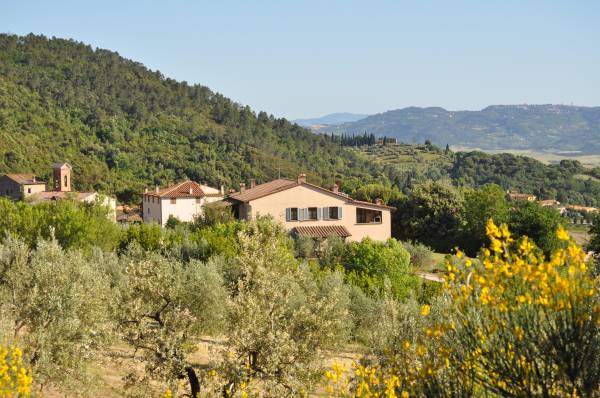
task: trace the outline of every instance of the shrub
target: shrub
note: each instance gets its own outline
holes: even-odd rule
[[[108,273],[103,270],[116,260],[114,256],[97,253],[93,256],[86,256],[79,251],[64,251],[56,241],[38,243],[37,249],[30,251],[23,241],[8,239],[0,245],[0,314],[7,331],[24,349],[25,360],[32,369],[38,383],[42,386],[52,384],[64,390],[83,392],[89,380],[87,365],[97,352],[108,342],[111,305],[111,298]]]
[[[410,256],[401,243],[393,239],[383,242],[376,242],[367,238],[360,242],[352,242],[348,244],[346,252],[342,261],[347,273],[347,277],[350,283],[357,285],[370,294],[379,295],[384,291],[386,280],[389,281],[391,293],[398,299],[407,298],[418,285],[418,278],[413,274],[410,264]]]
[[[463,397],[503,396],[510,397],[596,397],[600,389],[600,302],[598,280],[593,278],[585,262],[585,253],[572,241],[560,226],[555,234],[559,245],[547,260],[529,238],[514,241],[506,226],[499,228],[490,221],[486,227],[491,246],[482,253],[481,264],[463,258],[459,251],[455,259],[447,261],[448,273],[444,287],[451,307],[432,307],[425,305],[421,309],[423,327],[413,340],[402,341],[402,352],[393,349],[397,344],[389,344],[379,361],[359,367],[353,379],[344,381],[337,371],[328,373],[331,390],[343,395],[364,396],[365,392],[382,394],[389,390],[398,396]],[[444,317],[432,316],[432,309],[443,310]]]
[[[413,268],[419,270],[423,270],[430,266],[433,258],[433,251],[427,246],[421,243],[411,241],[402,242],[403,247],[406,249],[410,256],[410,262]]]
[[[22,351],[17,347],[9,349],[0,344],[0,397],[5,398],[17,397],[22,398],[29,397],[32,383],[32,377],[29,370],[23,366],[22,357]]]

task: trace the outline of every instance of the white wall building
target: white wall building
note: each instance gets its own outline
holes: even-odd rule
[[[202,208],[205,204],[217,201],[222,200],[224,196],[223,189],[219,190],[208,186],[191,181],[185,181],[173,186],[162,189],[157,188],[153,191],[147,191],[143,193],[142,207],[144,223],[156,223],[164,227],[168,220],[171,215],[181,221],[190,222],[202,213]]]

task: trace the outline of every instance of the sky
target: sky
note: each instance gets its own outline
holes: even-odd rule
[[[319,116],[335,112],[370,114],[411,106],[441,106],[450,110],[475,110],[496,104],[550,103],[600,107],[600,1],[510,1],[340,1],[332,0],[310,1],[227,1],[111,1],[56,1],[0,0],[0,31],[22,35],[32,33],[74,39],[96,47],[113,50],[171,78],[204,85],[244,105],[290,119]]]

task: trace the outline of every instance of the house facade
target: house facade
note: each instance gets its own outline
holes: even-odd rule
[[[190,222],[202,213],[203,206],[209,203],[222,200],[224,196],[223,189],[212,188],[205,184],[199,184],[193,181],[185,181],[175,185],[161,189],[157,186],[154,191],[146,190],[142,195],[142,207],[143,221],[146,223],[156,223],[162,226],[166,225],[167,221],[171,216],[176,218],[181,221]]]
[[[38,180],[35,175],[30,173],[20,174],[6,174],[0,177],[0,196],[4,196],[14,200],[27,200],[33,203],[69,199],[89,203],[98,203],[108,207],[111,211],[109,217],[114,221],[116,216],[116,199],[101,195],[96,192],[76,192],[72,191],[71,184],[72,168],[70,163],[53,163],[53,180],[51,189],[49,190],[46,182]]]
[[[263,215],[269,215],[284,225],[287,230],[296,235],[323,238],[333,235],[350,240],[359,241],[366,237],[381,241],[389,239],[391,235],[391,213],[394,209],[379,202],[373,203],[355,200],[339,191],[336,185],[330,190],[308,183],[305,175],[301,174],[296,180],[280,179],[257,185],[253,181],[247,189],[244,183],[240,185],[240,191],[230,194],[225,201],[232,208],[234,216],[239,219],[251,219]]]
[[[43,181],[39,181],[34,174],[28,173],[22,174],[6,174],[0,177],[0,196],[4,196],[14,201],[27,199],[29,197],[38,193],[46,191],[46,183]]]

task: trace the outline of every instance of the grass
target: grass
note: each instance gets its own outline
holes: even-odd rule
[[[91,364],[89,370],[94,381],[92,386],[86,391],[78,391],[78,396],[88,396],[108,398],[119,398],[126,395],[124,377],[133,369],[143,372],[143,364],[130,358],[133,351],[124,345],[119,344],[110,348],[111,354],[98,356]],[[198,350],[191,355],[190,359],[196,370],[207,369],[223,346],[223,340],[209,337],[205,337],[197,345]],[[365,351],[365,347],[357,344],[347,345],[342,351],[328,354],[324,361],[325,368],[331,368],[334,363],[342,364],[348,370],[352,370],[352,362],[358,362]],[[161,397],[166,387],[158,383],[150,383],[144,396],[153,397]],[[42,395],[46,398],[63,398],[65,394],[53,389],[46,389]],[[309,397],[327,397],[325,385],[319,385],[314,392],[309,393]],[[179,396],[185,396],[188,387],[186,378],[180,382]]]
[[[562,152],[546,152],[530,150],[515,150],[511,149],[499,150],[483,150],[479,148],[469,147],[457,146],[452,148],[453,151],[461,151],[465,152],[477,150],[492,154],[503,153],[512,153],[510,154],[525,156],[533,158],[547,164],[553,164],[558,163],[563,159],[580,161],[582,165],[588,168],[600,167],[600,154],[560,153]]]
[[[571,224],[567,224],[567,230],[571,236],[575,241],[579,245],[585,247],[590,240],[590,236],[589,231],[590,225]]]

